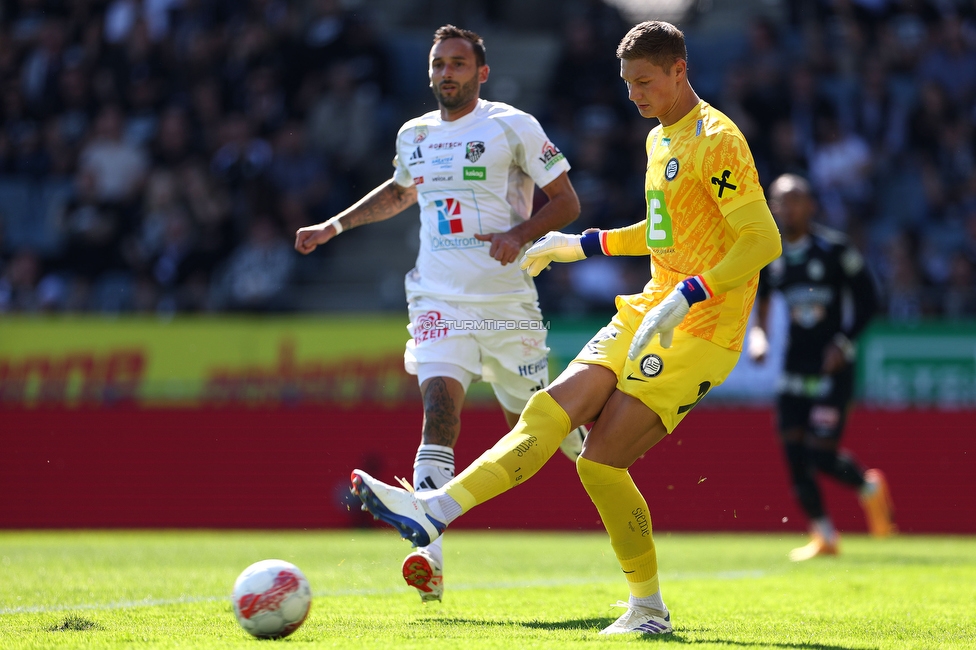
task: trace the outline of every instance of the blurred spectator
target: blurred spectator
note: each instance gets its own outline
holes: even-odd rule
[[[41,271],[41,262],[37,254],[28,250],[24,250],[15,254],[4,266],[0,267],[0,313],[13,312],[25,312],[32,313],[40,310],[41,304],[38,288]]]
[[[236,311],[278,312],[290,309],[288,283],[294,267],[295,260],[290,239],[284,238],[271,218],[266,215],[255,218],[249,229],[248,238],[231,255],[226,266],[216,284],[213,299],[215,308]]]
[[[304,125],[299,122],[292,122],[287,124],[276,134],[274,142],[274,154],[269,171],[270,179],[278,192],[297,199],[312,213],[325,215],[328,209],[326,204],[331,188],[329,171],[322,156],[316,154],[307,148],[307,140]]]
[[[308,122],[309,140],[314,148],[327,155],[338,171],[356,178],[365,172],[374,155],[377,144],[377,115],[379,108],[379,94],[375,88],[357,86],[352,68],[346,63],[335,63],[326,71],[324,91],[319,101],[311,107]]]
[[[918,79],[936,82],[944,89],[951,100],[961,106],[968,105],[976,95],[976,48],[968,42],[964,34],[961,20],[953,14],[946,14],[940,26],[931,30],[931,38],[933,46],[922,60],[918,70]]]
[[[220,131],[221,146],[217,149],[211,161],[211,171],[219,178],[235,189],[266,174],[273,158],[272,148],[265,139],[255,136],[250,124],[244,115],[236,114],[226,117]]]
[[[0,182],[7,231],[20,238],[0,246],[6,310],[129,309],[152,313],[227,308],[277,309],[289,306],[289,263],[275,253],[297,227],[349,203],[349,187],[374,185],[391,174],[384,148],[401,121],[396,112],[416,109],[396,95],[398,61],[410,38],[374,18],[368,3],[339,0],[106,0],[60,3],[43,0],[10,0],[0,14]],[[825,0],[787,3],[790,19],[756,18],[699,32],[688,26],[691,63],[706,56],[721,90],[703,98],[733,117],[748,138],[764,183],[787,171],[810,178],[829,222],[860,242],[882,278],[891,316],[971,318],[972,267],[976,259],[976,10],[962,1]],[[538,114],[571,163],[586,226],[615,227],[640,219],[646,134],[652,125],[634,115],[620,79],[614,48],[627,27],[618,10],[600,0],[566,0],[549,28],[560,40]],[[599,312],[606,295],[620,288],[636,292],[647,267],[620,260],[581,278],[550,271],[540,279],[540,291],[559,287],[554,311]],[[510,12],[489,2],[454,14],[489,21],[495,30],[526,31],[504,23]],[[67,205],[60,207],[59,190],[72,180],[76,187]],[[254,270],[263,258],[278,269],[263,276]],[[231,262],[245,280],[228,283]],[[47,245],[23,249],[39,232]],[[312,267],[295,281],[318,281]],[[51,212],[60,214],[55,230],[45,225]],[[9,269],[16,257],[16,300]]]
[[[198,151],[191,139],[190,127],[185,110],[181,106],[171,105],[162,112],[150,148],[153,164],[158,167],[174,169],[188,162]]]
[[[872,56],[865,61],[862,71],[863,81],[858,88],[854,98],[853,113],[853,126],[856,132],[863,136],[871,148],[874,158],[882,162],[886,160],[892,155],[901,151],[905,145],[906,109],[894,95],[890,86],[887,71],[880,57]]]
[[[83,184],[92,183],[92,197],[99,202],[122,204],[136,200],[143,186],[149,167],[149,160],[145,150],[124,141],[122,136],[124,115],[120,107],[114,104],[103,107],[97,116],[92,139],[83,148],[79,157],[80,172],[84,175]]]
[[[916,321],[924,315],[932,312],[933,306],[927,298],[931,293],[925,289],[915,254],[912,237],[906,233],[897,236],[890,241],[887,247],[887,267],[886,284],[888,288],[888,317],[894,320],[905,321]]]
[[[845,231],[853,219],[862,220],[869,209],[872,193],[871,179],[872,159],[866,142],[859,135],[842,130],[838,117],[832,112],[824,111],[817,116],[815,142],[809,159],[810,178],[822,204],[826,226]]]
[[[42,116],[55,109],[58,80],[66,62],[64,23],[59,17],[51,15],[45,18],[40,28],[36,46],[27,55],[24,61],[22,71],[22,79],[24,95],[29,106]]]
[[[98,190],[97,180],[93,174],[83,171],[77,176],[75,193],[65,206],[59,220],[63,243],[63,249],[58,270],[70,281],[72,286],[68,302],[74,309],[87,309],[93,285],[108,273],[126,269],[121,246],[129,226],[126,211],[119,202],[104,199]]]
[[[760,170],[760,179],[774,179],[785,173],[790,173],[802,176],[808,173],[808,168],[807,160],[792,121],[782,120],[771,126],[769,161],[763,161]]]
[[[950,270],[947,284],[942,294],[941,312],[947,318],[956,320],[976,318],[976,274],[973,262],[961,252],[957,252],[950,258]]]

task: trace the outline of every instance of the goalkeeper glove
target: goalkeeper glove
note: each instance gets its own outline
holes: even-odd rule
[[[693,276],[684,280],[660,303],[646,313],[632,341],[628,354],[629,359],[636,360],[655,334],[659,334],[661,347],[669,348],[672,343],[674,328],[680,324],[689,311],[691,305],[711,297],[711,292],[700,276]]]
[[[552,262],[575,262],[603,251],[600,242],[601,231],[590,232],[583,235],[569,235],[555,231],[551,231],[542,237],[526,251],[520,262],[520,267],[534,277],[547,267]]]

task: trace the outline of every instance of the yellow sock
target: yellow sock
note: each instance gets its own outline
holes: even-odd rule
[[[446,494],[455,500],[465,511],[496,496],[525,481],[537,472],[555,452],[571,429],[570,417],[548,393],[541,391],[532,396],[523,410],[517,423],[510,433],[505,436],[444,487]]]
[[[582,483],[598,511],[608,533],[616,556],[626,577],[632,595],[639,598],[651,596],[659,590],[658,568],[650,518],[646,502],[638,490],[628,471],[591,461],[581,456],[577,461],[577,469]]]

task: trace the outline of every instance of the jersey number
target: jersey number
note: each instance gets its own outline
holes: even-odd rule
[[[674,243],[672,229],[672,221],[667,209],[665,202],[664,192],[659,190],[647,190],[647,217],[646,240],[648,248],[672,247]]]

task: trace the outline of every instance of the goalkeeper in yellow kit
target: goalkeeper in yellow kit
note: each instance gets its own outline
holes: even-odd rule
[[[627,471],[633,463],[671,431],[712,388],[722,383],[738,360],[761,268],[781,254],[780,238],[763,193],[749,147],[733,121],[698,98],[687,77],[687,56],[683,33],[667,22],[649,21],[631,28],[618,47],[622,79],[642,116],[661,120],[647,137],[646,218],[630,227],[572,235],[550,232],[526,251],[521,266],[535,276],[552,262],[574,262],[593,255],[650,255],[652,277],[641,294],[617,297],[617,314],[585,347],[553,384],[531,397],[513,430],[440,490],[415,494],[385,484],[357,469],[352,474],[353,489],[367,509],[419,545],[425,545],[462,513],[529,479],[550,458],[570,429],[593,421],[577,465],[580,479],[600,514],[631,592],[625,613],[601,633],[669,633],[672,629],[670,614],[661,597],[655,548],[647,505]]]

